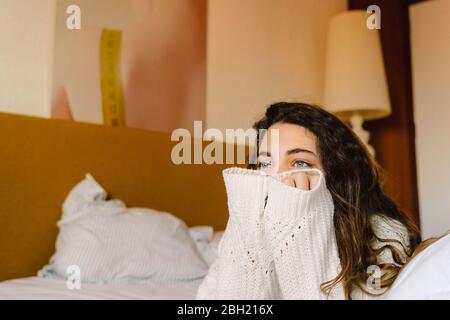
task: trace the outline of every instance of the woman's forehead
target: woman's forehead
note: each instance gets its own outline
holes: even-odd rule
[[[311,151],[317,154],[317,137],[311,131],[304,127],[295,124],[277,123],[270,127],[267,132],[264,136],[262,140],[261,149],[263,149],[265,144],[269,150],[276,151],[271,149],[279,149],[279,151],[288,150],[295,148],[303,148]],[[274,139],[279,141],[273,141]]]

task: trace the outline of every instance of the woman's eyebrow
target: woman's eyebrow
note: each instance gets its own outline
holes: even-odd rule
[[[297,148],[289,150],[285,153],[288,155],[290,155],[303,152],[304,153],[308,153],[313,155],[317,157],[317,155],[313,152],[309,150],[300,148]]]

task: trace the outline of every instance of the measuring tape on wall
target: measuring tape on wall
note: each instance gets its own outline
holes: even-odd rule
[[[111,126],[125,126],[125,106],[123,93],[120,78],[120,57],[122,37],[122,32],[113,30],[104,29],[101,34],[100,47],[100,65],[101,87],[102,105],[104,124]]]

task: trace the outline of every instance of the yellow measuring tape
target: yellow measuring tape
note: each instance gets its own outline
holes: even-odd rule
[[[113,30],[104,29],[101,34],[100,47],[100,67],[101,85],[102,105],[104,124],[111,126],[125,126],[125,106],[123,93],[121,85],[120,70],[120,57],[122,37],[122,32]]]

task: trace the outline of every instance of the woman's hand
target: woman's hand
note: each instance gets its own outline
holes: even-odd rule
[[[303,190],[307,190],[306,191],[314,189],[317,185],[320,177],[317,173],[313,172],[298,172],[289,175],[285,177],[281,180],[281,182],[289,186]]]

